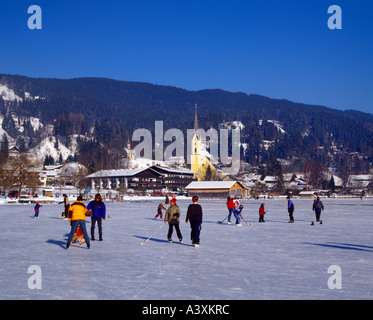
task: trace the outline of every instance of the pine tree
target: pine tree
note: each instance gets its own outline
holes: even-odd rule
[[[334,176],[332,175],[328,185],[328,189],[332,191],[333,192],[335,192],[335,185]]]
[[[0,150],[0,163],[1,163],[5,162],[8,158],[9,154],[9,144],[8,139],[6,134],[4,132],[4,136],[3,134]]]

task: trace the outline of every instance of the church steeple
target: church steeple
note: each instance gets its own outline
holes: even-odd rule
[[[191,150],[191,170],[195,173],[193,177],[199,181],[206,178],[207,171],[208,167],[210,169],[210,173],[207,178],[211,179],[217,175],[216,170],[207,157],[206,147],[206,138],[202,138],[203,134],[202,134],[198,138],[197,131],[199,128],[198,123],[197,108],[197,104],[195,104],[194,130],[194,134],[192,139]]]
[[[198,124],[197,109],[197,104],[195,104],[195,111],[194,126],[194,130],[198,130]]]
[[[194,178],[197,178],[199,181],[201,177],[202,168],[201,155],[201,142],[196,133],[198,129],[197,105],[198,104],[195,104],[195,108],[194,127],[194,135],[192,140],[192,144],[191,149],[192,147],[191,160],[191,170],[195,172]]]

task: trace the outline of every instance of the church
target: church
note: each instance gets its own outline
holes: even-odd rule
[[[192,140],[191,155],[190,164],[191,162],[191,171],[195,172],[194,178],[199,181],[204,180],[216,180],[218,173],[216,169],[209,160],[209,154],[206,148],[207,148],[206,144],[202,140],[196,133],[199,128],[198,126],[197,103],[195,106],[194,129],[195,133]]]

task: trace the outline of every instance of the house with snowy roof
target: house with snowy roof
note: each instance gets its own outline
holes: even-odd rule
[[[362,195],[368,193],[372,193],[373,189],[373,175],[371,174],[364,174],[360,175],[350,175],[347,181],[346,186],[346,188],[350,194]]]
[[[244,186],[240,182],[236,181],[193,181],[185,188],[188,192],[188,196],[192,196],[196,195],[202,198],[226,198],[229,196],[237,198],[242,198],[244,191]]]
[[[193,179],[195,172],[182,168],[174,168],[154,165],[149,167],[141,168],[105,170],[101,170],[87,176],[91,184],[91,189],[101,190],[102,189],[114,190],[119,189],[139,189],[153,191],[160,191],[166,188],[170,190],[184,189]]]

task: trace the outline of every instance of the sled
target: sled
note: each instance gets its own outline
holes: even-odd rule
[[[78,241],[79,245],[81,245],[85,243],[85,239],[81,229],[80,224],[76,230],[71,242],[73,243],[77,243]]]

